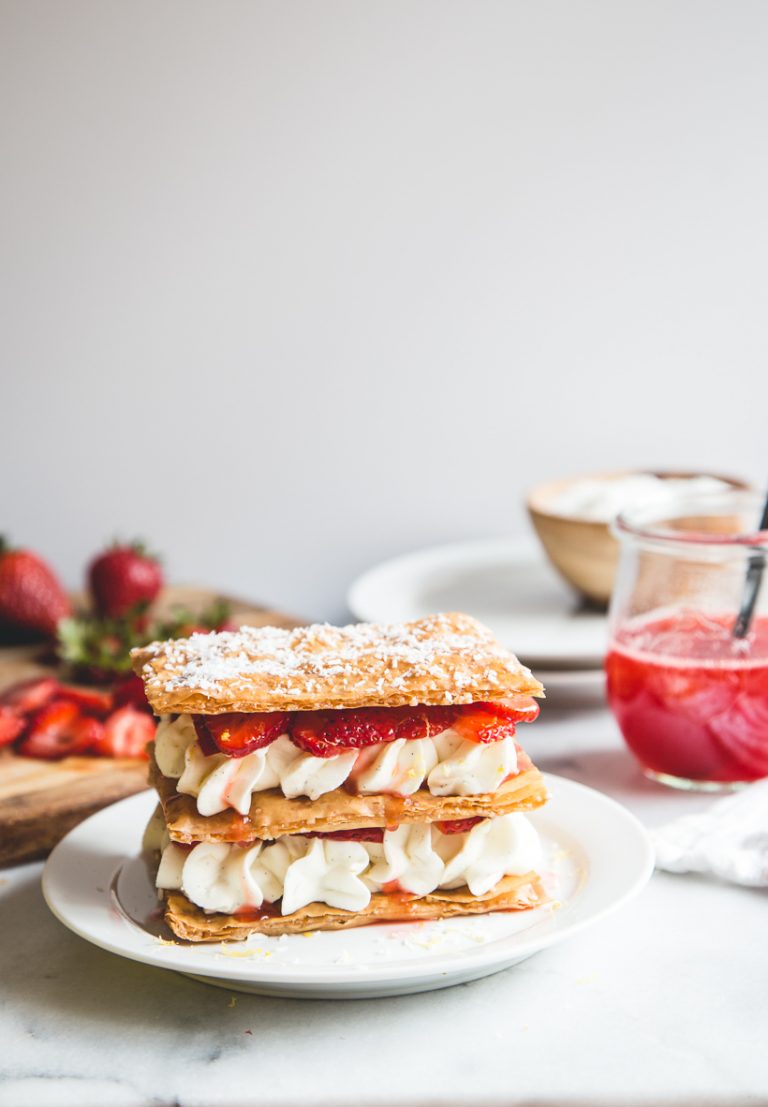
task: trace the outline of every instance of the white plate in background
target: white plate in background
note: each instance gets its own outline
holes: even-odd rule
[[[355,998],[394,995],[433,990],[485,976],[508,967],[592,924],[636,894],[649,878],[654,860],[648,836],[636,818],[614,801],[590,788],[557,776],[546,775],[551,802],[530,816],[542,836],[547,859],[542,872],[553,903],[538,910],[416,923],[369,926],[354,930],[268,938],[256,935],[241,943],[192,944],[174,941],[158,916],[158,904],[144,860],[138,855],[142,834],[156,801],[155,793],[142,793],[105,808],[76,827],[55,848],[44,867],[43,892],[50,909],[71,930],[101,948],[146,964],[175,971],[229,989],[273,996]]]
[[[539,547],[530,540],[498,538],[428,548],[390,560],[368,570],[352,584],[346,600],[355,617],[367,621],[405,621],[442,611],[464,611],[486,624],[505,646],[529,666],[556,669],[601,669],[607,638],[607,615],[584,607],[547,562]]]

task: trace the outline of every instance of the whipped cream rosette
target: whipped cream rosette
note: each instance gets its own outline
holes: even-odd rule
[[[157,886],[166,903],[166,919],[178,937],[198,941],[242,938],[253,932],[278,933],[359,926],[365,923],[530,908],[544,901],[536,870],[541,857],[537,834],[524,814],[547,800],[541,776],[517,743],[516,726],[536,719],[542,686],[482,625],[465,615],[451,613],[404,624],[306,627],[295,630],[253,628],[157,643],[133,652],[134,668],[144,681],[147,697],[160,717],[150,771],[161,802],[145,842],[158,856]]]

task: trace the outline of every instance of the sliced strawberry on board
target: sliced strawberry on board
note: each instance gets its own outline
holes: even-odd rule
[[[136,674],[128,674],[117,682],[113,688],[113,702],[115,708],[123,706],[127,704],[150,713],[152,711],[145,694],[143,681]]]
[[[67,756],[89,752],[101,736],[102,725],[98,720],[82,715],[75,704],[63,699],[54,699],[43,707],[30,721],[28,732],[18,747],[18,752],[24,756],[53,760],[57,760]]]
[[[105,725],[102,721],[92,716],[82,715],[73,723],[72,729],[75,739],[76,748],[72,752],[93,754],[96,750],[103,737]]]
[[[59,687],[58,681],[51,677],[42,677],[20,682],[6,689],[0,696],[0,704],[8,707],[21,716],[32,714],[40,709],[57,694]]]
[[[100,755],[123,758],[147,758],[146,745],[153,740],[156,728],[153,720],[145,711],[139,710],[129,705],[125,705],[110,714],[103,725],[103,733],[94,746],[94,752]]]
[[[19,715],[10,707],[0,705],[0,747],[13,743],[20,735],[26,727],[26,722],[24,718]]]
[[[63,699],[76,705],[82,713],[102,718],[110,712],[113,706],[113,698],[111,692],[86,689],[72,686],[60,685],[57,694],[57,698]]]
[[[212,742],[217,750],[233,757],[242,757],[256,750],[267,746],[287,730],[289,715],[283,711],[269,713],[227,713],[215,715],[194,715],[193,720],[200,745],[206,754]]]

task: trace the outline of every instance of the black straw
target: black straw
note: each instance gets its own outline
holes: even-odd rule
[[[749,558],[743,591],[740,609],[733,628],[733,637],[739,639],[745,638],[749,631],[760,591],[766,563],[766,559],[764,553],[754,553]],[[763,510],[758,527],[760,533],[768,528],[768,495],[763,506]]]

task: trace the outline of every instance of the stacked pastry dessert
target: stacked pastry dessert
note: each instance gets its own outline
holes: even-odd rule
[[[423,919],[532,908],[544,901],[539,877],[540,843],[524,814],[547,800],[542,778],[515,740],[516,724],[536,718],[542,686],[480,623],[459,613],[394,625],[313,626],[296,629],[250,628],[152,644],[133,653],[134,667],[160,720],[152,757],[152,778],[161,802],[147,841],[158,850],[157,886],[165,900],[165,918],[177,937],[193,941],[237,940],[255,932],[273,934],[353,927],[380,921]]]

